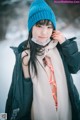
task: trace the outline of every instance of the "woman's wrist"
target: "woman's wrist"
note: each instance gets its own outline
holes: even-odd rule
[[[65,36],[63,39],[59,41],[60,44],[64,43],[66,40]]]

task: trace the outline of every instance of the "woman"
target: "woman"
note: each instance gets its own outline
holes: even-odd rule
[[[78,93],[75,86],[74,85],[71,75],[71,73],[76,73],[80,68],[80,61],[79,63],[80,56],[80,52],[78,52],[78,50],[76,42],[72,39],[67,40],[61,32],[56,30],[56,21],[55,16],[52,10],[46,3],[44,0],[35,0],[32,4],[30,8],[28,20],[28,25],[29,35],[28,40],[21,43],[17,49],[15,47],[14,51],[16,55],[16,63],[14,69],[12,82],[7,101],[6,106],[6,111],[8,114],[8,120],[50,120],[80,120],[80,102]]]

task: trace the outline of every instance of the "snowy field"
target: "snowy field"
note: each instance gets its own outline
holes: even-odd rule
[[[27,34],[26,30],[24,30],[22,34],[22,38],[19,32],[12,34],[8,33],[7,34],[7,40],[5,40],[1,42],[0,43],[0,57],[1,55],[0,60],[0,112],[4,112],[5,104],[5,103],[7,96],[10,85],[12,78],[12,73],[15,61],[15,57],[13,52],[11,48],[10,50],[10,46],[16,46],[20,43],[25,39]],[[80,70],[77,74],[73,75],[74,81],[75,84],[79,92],[80,92],[80,86],[79,88],[80,82]],[[65,32],[63,32],[67,38],[73,37],[74,35],[74,31],[75,31],[72,27],[71,25],[70,28],[65,29]],[[78,46],[80,49],[80,43],[79,41],[80,39],[79,36],[77,40]],[[72,33],[70,34],[67,29],[73,29]],[[76,36],[78,36],[78,33],[76,33]],[[13,35],[15,34],[15,36]]]

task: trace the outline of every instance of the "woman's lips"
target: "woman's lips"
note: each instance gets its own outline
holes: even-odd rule
[[[39,36],[40,37],[38,38],[47,39],[47,37],[43,37]]]

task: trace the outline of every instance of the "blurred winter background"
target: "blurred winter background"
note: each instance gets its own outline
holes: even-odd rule
[[[5,106],[5,102],[7,98],[7,96],[11,82],[12,78],[12,73],[15,61],[15,57],[12,50],[11,51],[10,46],[18,46],[18,44],[27,39],[27,33],[28,35],[27,26],[27,19],[29,7],[32,1],[33,0],[0,0],[0,113],[3,113],[4,111]],[[55,13],[57,17],[57,29],[61,30],[66,37],[66,38],[70,38],[76,36],[77,38],[76,40],[78,45],[79,51],[80,49],[80,5],[78,4],[55,4],[54,5],[53,0],[46,0],[47,3],[51,6]],[[80,94],[80,74],[80,70],[77,74],[73,75],[74,81],[75,84]]]

